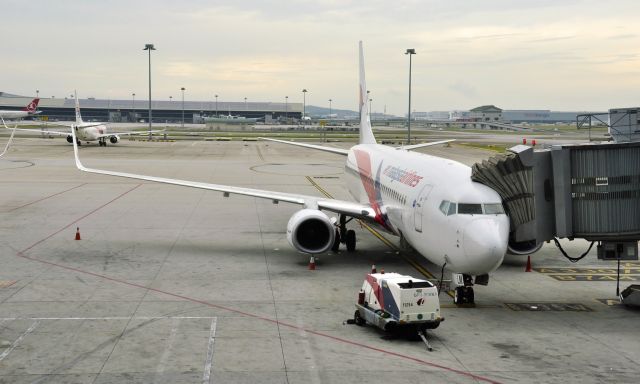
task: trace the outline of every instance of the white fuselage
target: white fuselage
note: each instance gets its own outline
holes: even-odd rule
[[[107,126],[103,124],[97,124],[83,123],[76,126],[76,132],[77,138],[81,141],[94,141],[98,140],[100,136],[107,133]]]
[[[376,213],[376,221],[385,229],[404,238],[416,251],[437,265],[445,265],[454,272],[475,275],[487,274],[499,267],[507,250],[509,227],[509,218],[502,210],[500,196],[491,188],[471,180],[471,168],[456,161],[375,144],[359,144],[350,149],[346,165],[347,185],[353,197],[362,203],[371,205]]]
[[[33,114],[27,111],[7,110],[0,110],[0,117],[1,117],[6,120],[9,119],[18,119],[26,117],[31,115]]]

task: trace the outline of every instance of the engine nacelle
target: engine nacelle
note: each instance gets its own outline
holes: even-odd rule
[[[329,217],[324,213],[318,210],[312,209],[304,209],[295,213],[290,219],[287,226],[287,239],[291,246],[299,251],[307,253],[316,254],[326,252],[333,246],[335,239],[335,228]]]
[[[69,134],[66,138],[66,141],[69,143],[73,143],[73,137],[70,135]]]
[[[540,250],[544,243],[536,243],[535,241],[531,241],[517,242],[510,240],[508,246],[507,253],[513,255],[529,255],[536,252]]]
[[[119,141],[119,137],[117,136],[111,136],[109,139],[112,144],[114,144],[118,142]]]

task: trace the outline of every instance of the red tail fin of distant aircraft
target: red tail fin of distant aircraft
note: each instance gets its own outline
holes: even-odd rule
[[[36,112],[39,101],[39,98],[35,98],[24,108],[22,110],[27,112],[32,113]]]

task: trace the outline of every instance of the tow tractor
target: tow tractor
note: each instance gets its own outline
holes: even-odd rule
[[[431,329],[436,329],[444,319],[441,315],[437,287],[431,282],[396,273],[381,273],[371,273],[367,275],[359,294],[353,321],[357,325],[362,326],[370,324],[388,332],[397,333],[402,333],[408,336],[418,335],[424,342],[428,350],[433,351],[426,337],[426,330]]]

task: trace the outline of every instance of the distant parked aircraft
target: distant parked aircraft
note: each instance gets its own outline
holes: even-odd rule
[[[21,110],[0,110],[0,117],[4,119],[18,119],[30,116],[40,113],[37,108],[39,102],[39,98],[35,98],[29,103]]]

